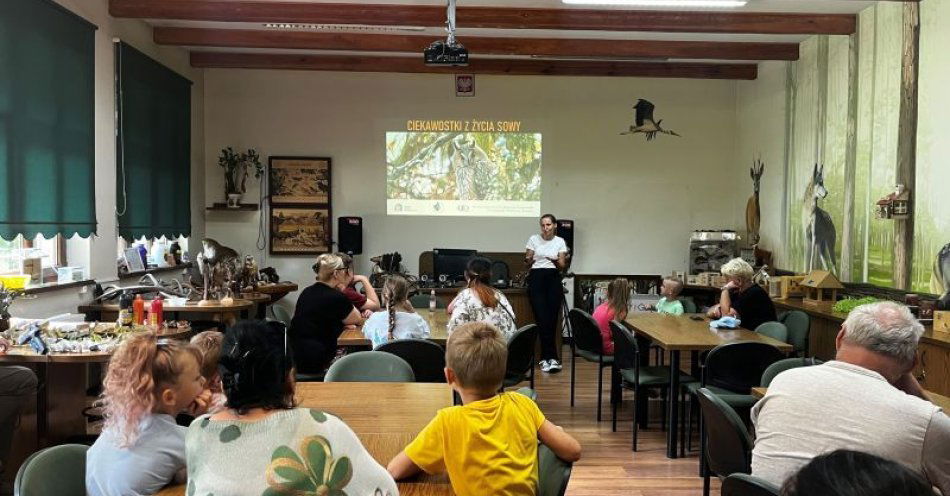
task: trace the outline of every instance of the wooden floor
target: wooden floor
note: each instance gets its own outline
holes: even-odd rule
[[[702,480],[698,475],[698,450],[687,454],[686,458],[671,460],[666,457],[666,433],[660,429],[659,421],[651,421],[649,429],[639,431],[637,453],[631,452],[632,430],[632,391],[625,391],[617,432],[611,432],[610,414],[607,385],[609,369],[604,370],[604,407],[603,422],[596,422],[596,365],[582,360],[578,362],[575,406],[570,408],[570,350],[564,347],[564,370],[557,374],[536,373],[536,386],[540,407],[550,421],[561,426],[580,441],[583,451],[581,460],[575,464],[567,492],[567,496],[681,496],[702,494]],[[659,418],[660,405],[657,399],[651,403],[651,417]],[[719,482],[713,478],[711,495],[719,495]]]

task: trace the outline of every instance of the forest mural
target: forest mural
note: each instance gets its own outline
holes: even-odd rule
[[[805,272],[815,257],[808,257],[808,241],[814,232],[814,207],[826,213],[834,229],[834,257],[838,274],[851,281],[894,287],[893,268],[894,221],[875,217],[876,201],[894,191],[897,162],[903,5],[883,2],[864,10],[859,16],[857,85],[852,88],[849,66],[850,41],[848,36],[813,36],[801,44],[800,60],[790,65],[786,84],[789,93],[788,166],[785,202],[787,224],[785,261],[789,269]],[[950,86],[950,66],[946,62],[946,47],[950,45],[950,33],[936,30],[937,17],[950,16],[950,2],[921,2],[921,35],[917,171],[915,210],[915,236],[911,290],[923,292],[942,292],[933,275],[935,261],[942,248],[950,242],[950,200],[946,195],[950,181],[950,140],[945,138],[950,130],[950,97],[945,90]],[[847,173],[847,133],[850,90],[857,91],[855,167],[852,175]],[[850,213],[845,208],[846,181],[851,181],[854,200]],[[822,169],[823,193],[814,184],[816,163]],[[851,237],[852,247],[849,254],[841,253],[845,236]],[[846,216],[850,216],[850,231],[845,233]],[[823,268],[820,260],[812,268]]]

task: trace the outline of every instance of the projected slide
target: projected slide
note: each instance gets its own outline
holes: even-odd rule
[[[535,217],[540,215],[542,138],[541,133],[499,132],[388,132],[386,136],[387,180],[387,214],[394,215],[470,216],[503,217]]]

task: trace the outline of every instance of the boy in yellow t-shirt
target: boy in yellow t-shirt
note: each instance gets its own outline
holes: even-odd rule
[[[463,405],[442,409],[412,442],[390,462],[387,468],[397,481],[421,472],[434,473],[447,472],[455,494],[461,496],[505,495],[509,496],[536,495],[538,479],[537,458],[538,439],[561,458],[572,462],[580,459],[581,445],[561,428],[548,421],[530,398],[517,393],[498,393],[504,379],[507,357],[507,344],[500,332],[489,323],[473,322],[457,327],[447,341],[445,374],[448,383],[461,396]]]

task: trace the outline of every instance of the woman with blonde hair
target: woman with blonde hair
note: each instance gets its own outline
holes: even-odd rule
[[[727,278],[727,284],[721,288],[720,303],[710,308],[708,314],[711,318],[720,318],[724,316],[733,316],[739,319],[743,328],[754,330],[762,323],[777,320],[775,308],[767,292],[758,285],[753,283],[754,270],[750,264],[741,258],[734,258],[721,267],[721,273]]]
[[[609,283],[607,291],[607,299],[596,308],[592,316],[598,325],[602,339],[603,345],[603,352],[607,355],[613,355],[614,351],[614,344],[609,324],[611,320],[621,320],[625,319],[629,311],[629,299],[631,288],[630,282],[624,278],[617,278]]]
[[[312,268],[317,274],[317,282],[304,289],[297,300],[295,312],[291,325],[289,335],[294,350],[298,371],[305,373],[320,373],[327,367],[335,355],[337,347],[336,342],[346,326],[355,326],[362,323],[362,318],[359,312],[338,288],[349,280],[348,270],[340,256],[333,254],[321,254]]]
[[[391,275],[386,280],[382,288],[383,302],[386,311],[375,312],[368,318],[363,327],[363,333],[372,343],[374,348],[394,339],[424,339],[429,337],[430,333],[429,326],[425,319],[416,313],[409,300],[409,283],[405,278],[399,275]]]

